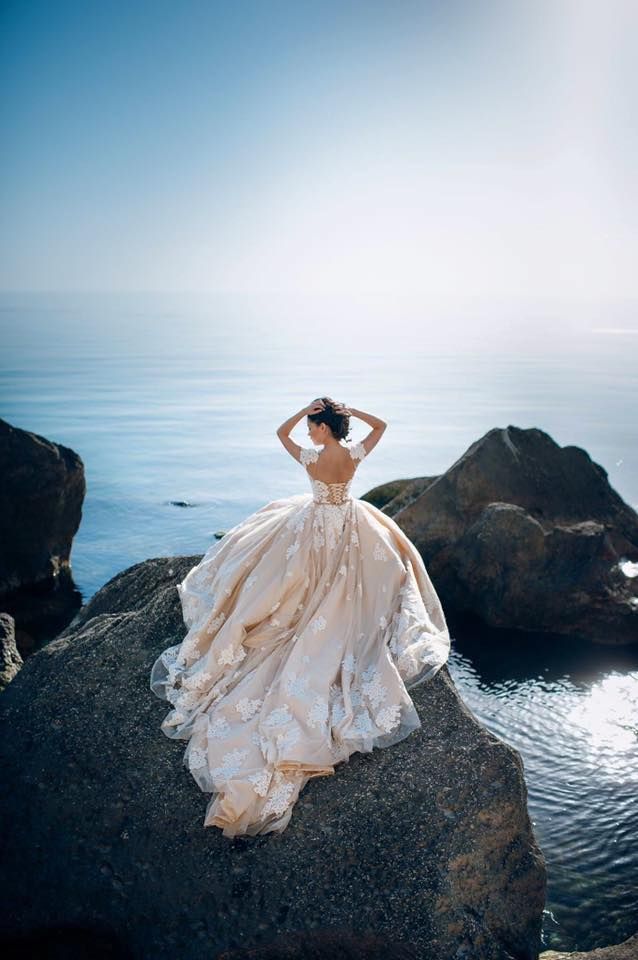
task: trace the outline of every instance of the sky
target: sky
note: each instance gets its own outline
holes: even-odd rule
[[[554,297],[598,300],[636,298],[638,32],[636,0],[340,0],[336,2],[109,0],[100,3],[3,0],[0,10],[0,119],[3,144],[0,163],[0,291],[168,291],[316,295],[350,293],[427,297]]]

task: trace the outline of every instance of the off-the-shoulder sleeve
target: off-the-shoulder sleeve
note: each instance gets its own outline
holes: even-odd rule
[[[366,456],[366,452],[362,442],[358,442],[348,447],[351,456],[353,460],[357,460],[361,461]]]
[[[319,456],[319,452],[315,447],[307,448],[302,447],[300,451],[300,461],[304,466],[309,463],[316,462]]]

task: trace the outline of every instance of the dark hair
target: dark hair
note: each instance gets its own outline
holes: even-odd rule
[[[317,413],[307,415],[309,420],[317,424],[324,423],[329,427],[334,437],[339,440],[343,439],[347,439],[350,428],[350,415],[338,413],[334,410],[335,401],[329,397],[322,397],[320,398],[324,403],[324,409]]]

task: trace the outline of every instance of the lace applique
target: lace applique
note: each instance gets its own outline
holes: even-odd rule
[[[294,784],[286,781],[284,774],[280,771],[276,771],[273,778],[274,783],[269,796],[263,808],[263,815],[274,813],[280,815],[284,813],[288,806],[294,790]]]
[[[230,645],[223,649],[217,659],[219,666],[230,665],[241,662],[246,657],[246,652],[242,647],[238,650],[236,656],[233,647]]]
[[[251,574],[246,580],[244,585],[246,589],[250,589],[257,580],[257,578],[255,575]]]
[[[207,753],[205,749],[193,747],[189,751],[188,757],[187,759],[190,770],[199,769],[207,764]]]
[[[287,692],[289,695],[293,695],[302,698],[305,694],[309,683],[308,678],[294,674],[290,675],[292,676],[287,677],[284,684]]]
[[[384,562],[388,560],[388,555],[381,545],[381,542],[377,540],[374,547],[373,556],[375,560],[383,560]]]
[[[325,629],[327,621],[323,616],[319,616],[312,621],[310,625],[312,630],[314,634]]]
[[[312,448],[301,448],[300,453],[300,461],[305,467],[308,463],[317,462],[319,455],[319,451],[314,447]]]
[[[364,675],[366,678],[361,687],[363,695],[367,697],[375,708],[379,706],[386,698],[388,691],[386,686],[382,685],[381,680],[381,675],[376,669],[371,672],[366,671]]]
[[[288,560],[299,550],[300,546],[300,541],[297,540],[292,544],[289,545],[286,551],[286,559]]]
[[[401,710],[400,705],[393,705],[384,708],[376,715],[375,720],[376,725],[385,732],[389,732],[400,723]]]
[[[357,714],[356,715],[352,727],[355,732],[364,736],[370,735],[372,732],[372,724],[370,716],[367,710],[365,709]]]
[[[341,661],[342,671],[344,675],[350,675],[354,673],[355,668],[357,661],[355,657],[351,654],[347,654],[345,658]]]
[[[328,721],[328,705],[325,699],[321,696],[317,696],[312,707],[307,714],[307,720],[310,725],[315,726],[322,726]]]
[[[283,706],[272,710],[264,721],[264,726],[277,726],[292,721],[293,719],[292,715],[291,715],[287,704]]]
[[[236,775],[239,771],[243,762],[248,755],[249,749],[236,749],[226,754],[222,757],[222,764],[211,771],[213,778],[221,778],[228,779]]]
[[[284,732],[277,735],[276,738],[277,748],[282,749],[292,746],[300,740],[301,736],[301,728],[297,722]]]
[[[313,546],[315,550],[317,550],[324,546],[325,542],[323,527],[323,517],[321,511],[317,511],[313,520]]]
[[[202,671],[192,676],[184,678],[182,681],[182,686],[186,688],[198,691],[204,690],[213,678],[211,673],[207,671]]]
[[[229,736],[231,731],[230,725],[226,717],[220,715],[209,717],[208,733],[208,737],[212,739],[223,739]]]
[[[250,699],[244,697],[237,703],[235,708],[237,712],[239,712],[243,721],[247,721],[251,719],[259,709],[263,703],[263,699],[248,700]]]
[[[267,795],[268,790],[272,777],[272,772],[265,769],[248,777],[248,780],[253,784],[253,788],[256,794],[263,797]]]
[[[366,452],[362,442],[358,442],[348,447],[350,454],[353,460],[357,460],[361,461],[366,455]]]

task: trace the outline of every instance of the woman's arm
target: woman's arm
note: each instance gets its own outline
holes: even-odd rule
[[[369,454],[379,441],[387,426],[386,421],[350,406],[347,409],[350,415],[362,420],[373,428],[364,438],[361,442],[367,454]]]
[[[348,409],[351,415],[365,422],[375,429],[379,429],[382,431],[386,428],[387,424],[384,420],[349,406]]]
[[[285,421],[281,425],[277,430],[277,435],[288,451],[300,463],[300,452],[302,448],[296,443],[290,439],[289,434],[296,424],[305,416],[311,413],[319,413],[324,407],[323,401],[319,400],[315,400],[309,405],[303,408]]]
[[[277,430],[277,435],[281,437],[282,433],[286,437],[303,416],[321,412],[324,408],[324,404],[322,400],[317,399],[307,406],[303,408],[283,423]]]

